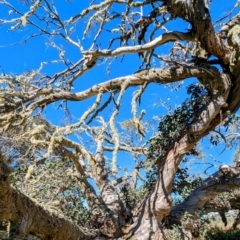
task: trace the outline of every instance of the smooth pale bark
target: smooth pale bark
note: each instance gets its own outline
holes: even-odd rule
[[[179,40],[186,41],[194,41],[194,37],[189,33],[185,33],[174,31],[176,32],[171,32],[161,35],[150,42],[142,45],[120,47],[115,50],[107,50],[91,51],[83,52],[84,55],[91,56],[96,61],[98,58],[103,57],[113,57],[125,54],[130,54],[143,52],[148,51],[154,49],[159,46],[164,44],[165,43]]]
[[[134,231],[134,236],[140,239],[159,239],[159,234],[162,220],[170,213],[172,207],[172,203],[170,195],[172,190],[172,186],[176,171],[184,155],[204,136],[209,132],[209,128],[214,129],[219,122],[213,121],[223,108],[228,107],[225,101],[228,97],[230,81],[225,74],[220,74],[219,76],[215,76],[218,80],[218,84],[212,88],[212,91],[217,90],[218,86],[220,95],[215,97],[202,111],[196,118],[186,131],[186,133],[177,138],[164,158],[160,158],[157,163],[159,171],[157,180],[154,191],[144,200],[134,227],[131,231]],[[205,79],[204,83],[210,86],[214,81],[214,79]],[[147,229],[151,229],[151,231],[147,231]]]
[[[89,98],[97,95],[100,91],[104,92],[108,92],[112,90],[120,89],[123,84],[125,84],[129,87],[133,87],[139,85],[143,85],[145,82],[150,83],[161,83],[163,84],[176,82],[185,79],[192,77],[205,78],[214,77],[214,71],[203,66],[177,66],[179,67],[161,68],[156,68],[145,70],[140,71],[134,74],[122,77],[120,77],[95,85],[92,87],[81,92],[73,93],[59,89],[51,89],[45,88],[35,91],[27,93],[24,97],[24,102],[32,101],[40,96],[42,97],[37,101],[35,101],[27,107],[27,110],[31,111],[35,109],[40,106],[44,105],[49,104],[55,101],[64,99],[74,101],[82,101]]]

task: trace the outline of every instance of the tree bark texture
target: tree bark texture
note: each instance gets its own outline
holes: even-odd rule
[[[185,63],[172,65],[168,68],[156,68],[142,70],[128,76],[116,78],[94,86],[84,91],[75,93],[64,89],[47,87],[43,88],[37,88],[27,93],[9,92],[8,97],[12,99],[19,98],[12,104],[4,102],[0,104],[0,112],[6,114],[0,117],[0,132],[7,131],[15,122],[19,123],[26,121],[37,108],[41,107],[60,100],[82,101],[91,97],[109,92],[118,91],[120,96],[126,88],[152,83],[170,83],[193,77],[197,78],[209,91],[209,101],[200,111],[196,113],[191,123],[176,136],[166,150],[165,154],[157,159],[158,177],[153,189],[139,204],[132,214],[128,208],[120,199],[116,190],[106,174],[103,142],[101,138],[97,139],[97,145],[95,155],[88,152],[84,146],[72,142],[61,136],[56,140],[52,141],[54,135],[44,132],[45,143],[40,143],[45,147],[50,143],[57,143],[56,149],[60,150],[64,156],[71,158],[82,180],[80,185],[91,210],[100,205],[103,211],[102,229],[98,230],[107,239],[123,239],[156,240],[165,239],[161,222],[170,214],[179,222],[185,211],[193,215],[206,205],[214,197],[220,193],[239,186],[239,180],[234,178],[240,173],[238,162],[231,165],[229,175],[217,172],[196,189],[188,199],[172,209],[171,192],[175,174],[185,154],[195,146],[197,142],[227,118],[229,112],[234,113],[240,108],[240,48],[239,37],[240,31],[236,27],[240,20],[239,14],[216,33],[212,23],[209,11],[209,0],[161,0],[162,5],[172,16],[181,18],[191,24],[192,28],[188,33],[174,32],[165,33],[147,44],[132,46],[124,46],[114,50],[82,51],[84,58],[76,64],[76,68],[84,63],[72,76],[73,81],[95,65],[98,59],[115,57],[125,54],[142,53],[152,50],[166,43],[181,40],[197,43],[197,49],[204,52],[204,56],[196,54],[197,61],[192,64]],[[51,239],[55,240],[64,239],[74,240],[81,239],[99,239],[96,232],[92,234],[84,231],[60,215],[41,206],[11,186],[9,176],[10,172],[1,155],[0,157],[0,219],[10,220],[12,225],[18,225],[17,240],[28,234],[33,234],[42,239]],[[91,169],[91,178],[95,181],[99,191],[99,197],[87,180],[87,175],[80,158],[88,161]],[[215,56],[222,67],[222,71],[208,63],[208,58]],[[116,112],[119,108],[119,101],[115,101]],[[108,0],[100,4],[104,4],[115,2]],[[75,151],[67,151],[68,147]],[[74,72],[72,68],[67,70]]]
[[[9,173],[10,175],[10,170],[4,162],[3,158],[0,154],[0,220],[7,220],[11,222],[11,226],[16,226],[17,231],[12,238],[16,239],[20,239],[28,234],[33,234],[41,239],[53,239],[57,240],[61,239],[72,240],[89,239],[80,228],[68,220],[64,218],[61,214],[46,209],[33,200],[29,198],[17,190],[11,187]]]

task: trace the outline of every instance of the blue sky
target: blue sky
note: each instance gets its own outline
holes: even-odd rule
[[[13,46],[6,46],[6,45],[21,41],[27,36],[36,30],[30,26],[22,27],[16,32],[6,32],[12,26],[2,26],[0,29],[1,34],[0,45],[0,65],[5,73],[20,74],[25,71],[37,69],[42,61],[50,61],[59,58],[59,53],[49,45],[49,41],[47,37],[42,37],[31,39],[25,44],[21,44]],[[124,56],[124,61],[122,62],[120,57],[112,62],[108,61],[104,63],[99,62],[98,66],[93,71],[89,71],[74,84],[74,92],[85,90],[95,84],[117,77],[131,74],[139,69],[140,60],[137,55]],[[146,119],[154,115],[159,116],[166,114],[166,109],[156,105],[160,98],[166,101],[170,101],[172,110],[186,98],[186,86],[194,81],[192,78],[184,83],[182,89],[176,91],[169,87],[153,84],[149,85],[146,91],[142,97],[142,103],[138,111],[145,109],[147,113]],[[58,0],[56,3],[56,7],[63,20],[67,20],[74,14],[78,13],[83,9],[88,6],[91,1],[70,0],[72,1]],[[223,145],[214,148],[210,147],[209,140],[207,139],[201,141],[204,151],[213,156],[217,161],[215,162],[210,158],[206,156],[205,161],[210,161],[218,167],[220,162],[231,163],[233,158],[233,150],[226,150],[220,154],[224,147]],[[227,1],[223,0],[214,0],[211,4],[211,15],[214,22],[221,17],[225,16],[234,5],[236,1],[232,0]],[[81,103],[69,102],[68,106],[73,116],[73,121],[76,121],[81,115],[93,102],[96,98],[92,98]],[[129,104],[133,92],[137,88],[132,88],[125,94],[121,107],[121,112],[117,119],[120,121],[128,119],[132,116]],[[56,103],[49,106],[44,113],[48,120],[57,125],[62,123],[64,115],[63,111],[56,111],[57,105]],[[55,39],[65,51],[66,56],[74,62],[81,57],[79,51],[68,43],[64,42],[60,39]],[[87,35],[84,41],[82,34],[86,23],[82,22],[82,25],[78,24],[77,29],[73,35],[74,39],[79,39],[86,50],[90,46],[92,37]],[[169,30],[179,30],[186,31],[189,27],[188,23],[178,20],[167,25]],[[51,64],[42,70],[46,74],[50,75],[63,69],[63,65]],[[110,35],[106,30],[100,39],[102,49],[108,46]],[[8,18],[15,17],[15,14],[9,15],[9,10],[0,5],[0,18]],[[29,9],[13,0],[10,3],[18,5],[18,9],[23,13]],[[194,172],[198,171],[205,168],[202,164],[192,165]],[[168,46],[164,45],[157,51],[168,54]],[[109,29],[117,27],[117,21],[107,25]],[[106,119],[112,111],[111,107],[104,112]],[[134,167],[134,162],[129,158],[127,165]],[[122,6],[115,5],[117,11],[122,12]],[[120,154],[118,158],[126,159],[126,154]],[[107,70],[108,66],[110,69],[110,75]],[[146,9],[144,15],[149,14]],[[157,62],[155,67],[160,67]],[[238,13],[237,8],[234,13]],[[212,168],[213,171],[217,168]]]

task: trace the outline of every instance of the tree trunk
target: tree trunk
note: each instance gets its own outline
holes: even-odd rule
[[[6,164],[5,164],[1,155],[0,156],[0,220],[7,220],[11,222],[11,227],[16,225],[16,232],[11,237],[15,239],[20,239],[28,234],[32,234],[42,239],[51,239],[55,240],[64,239],[68,240],[87,239],[91,239],[91,236],[85,235],[83,231],[76,225],[66,219],[62,215],[47,209],[46,209],[17,190],[10,186],[10,176],[9,178],[10,171]]]

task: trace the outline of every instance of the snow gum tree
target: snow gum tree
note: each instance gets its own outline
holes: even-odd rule
[[[180,168],[181,161],[187,161],[189,155],[196,156],[201,154],[196,147],[199,141],[213,131],[217,137],[210,139],[214,146],[222,139],[226,145],[239,143],[239,120],[235,114],[240,106],[240,16],[237,12],[239,4],[235,2],[227,14],[219,13],[218,20],[213,23],[212,16],[215,12],[214,5],[221,1],[195,0],[118,0],[66,1],[40,0],[12,1],[0,0],[0,29],[3,40],[1,51],[0,102],[0,139],[1,143],[0,166],[0,213],[1,227],[7,226],[10,239],[20,239],[30,234],[41,239],[143,239],[166,239],[166,230],[174,224],[181,227],[181,239],[192,239],[199,235],[199,216],[205,212],[219,212],[226,224],[223,213],[231,209],[238,209],[239,192],[228,194],[228,208],[219,201],[219,195],[239,188],[240,160],[238,151],[231,165],[219,165],[219,170],[205,179],[194,179],[190,184],[187,180],[187,169]],[[159,88],[157,97],[161,98],[165,85],[178,88],[182,85],[188,90],[181,104],[165,114],[157,110],[149,117],[144,105],[152,96],[148,89]],[[181,202],[173,203],[172,192],[184,196],[184,185],[192,190]],[[10,55],[19,56],[6,66],[5,61]],[[133,167],[127,164],[132,161]]]

